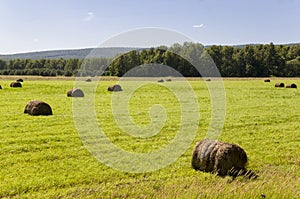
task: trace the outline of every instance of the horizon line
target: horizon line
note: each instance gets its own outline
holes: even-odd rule
[[[14,52],[4,53],[0,52],[1,57],[2,56],[6,56],[22,54],[33,53],[38,53],[51,51],[70,50],[81,50],[86,49],[105,48],[150,48],[152,47],[142,46],[104,46],[94,47],[90,46],[88,47],[79,47],[71,48],[73,47],[68,48],[52,49],[53,48],[45,49],[40,49],[29,51]],[[255,42],[248,43],[230,44],[207,44],[205,45],[200,42],[192,42],[195,43],[199,43],[205,46],[215,46],[213,45],[220,46],[230,46],[257,45],[264,45],[272,43],[275,45],[285,45],[300,44],[300,42],[296,42],[280,43],[275,43],[271,41],[272,42],[259,42],[255,43]],[[154,48],[159,46],[151,46],[154,47]],[[162,46],[164,46],[163,44]]]

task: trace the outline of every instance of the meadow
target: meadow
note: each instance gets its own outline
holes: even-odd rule
[[[129,105],[130,115],[136,124],[142,126],[148,125],[151,121],[149,113],[149,108],[156,104],[160,104],[165,110],[166,116],[163,128],[160,133],[148,138],[133,137],[125,133],[119,128],[112,112],[112,93],[107,91],[107,87],[117,82],[115,78],[89,82],[82,81],[81,85],[86,97],[81,99],[74,99],[67,97],[67,91],[74,87],[74,78],[50,78],[22,77],[24,81],[22,88],[10,88],[8,84],[19,77],[9,76],[0,76],[0,84],[3,88],[0,93],[0,198],[264,198],[300,198],[300,93],[299,89],[275,88],[275,82],[295,83],[300,87],[300,79],[271,78],[271,83],[266,83],[261,79],[223,79],[226,95],[226,119],[219,140],[240,145],[248,154],[248,168],[259,174],[257,179],[251,180],[241,177],[234,179],[230,177],[220,177],[213,174],[196,171],[191,168],[191,155],[195,144],[200,140],[205,138],[211,118],[211,102],[207,84],[214,83],[204,81],[200,79],[188,79],[196,95],[199,105],[200,119],[196,135],[188,149],[176,161],[161,169],[149,172],[135,173],[126,172],[112,168],[97,160],[87,149],[77,131],[73,116],[74,110],[74,100],[79,100],[82,104],[93,92],[89,87],[94,84],[96,88],[95,98],[95,113],[98,123],[112,143],[129,152],[145,153],[157,150],[167,145],[174,137],[180,125],[180,103],[174,94],[163,85],[170,84],[177,85],[177,80],[158,84],[154,78],[146,81],[146,85],[136,90],[131,97]],[[47,102],[52,108],[53,116],[31,116],[23,113],[27,102],[34,99],[38,99]],[[133,85],[136,80],[130,80]]]

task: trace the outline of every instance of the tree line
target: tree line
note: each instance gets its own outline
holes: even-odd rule
[[[189,77],[197,77],[201,75],[196,68],[205,69],[205,67],[214,63],[223,77],[268,77],[272,76],[289,77],[300,77],[300,45],[274,45],[274,43],[258,45],[248,45],[241,47],[215,45],[206,47],[198,43],[185,42],[184,44],[174,44],[170,47],[162,46],[154,48],[135,50],[122,54],[118,55],[114,58],[95,58],[79,59],[75,58],[69,59],[23,59],[0,60],[0,75],[29,75],[52,76],[98,76],[102,75],[109,76],[122,76],[137,66],[141,66],[137,75],[146,74],[149,72],[146,66],[153,63],[166,65],[174,69],[184,76]],[[155,73],[154,75],[163,76],[164,74]]]
[[[212,46],[208,48],[208,52],[216,64],[218,68],[221,72],[222,76],[233,77],[267,77],[271,76],[286,77],[300,77],[300,45],[275,45],[272,43],[264,45],[248,45],[243,48],[234,48],[230,46]]]

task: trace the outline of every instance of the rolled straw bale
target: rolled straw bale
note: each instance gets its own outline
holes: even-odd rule
[[[238,145],[206,139],[204,139],[196,144],[192,157],[192,167],[196,170],[198,170],[206,172],[215,173],[220,176],[225,176],[227,175],[235,177],[241,175],[248,175],[249,178],[256,176],[253,172],[246,170],[247,158],[246,152],[240,147]]]
[[[84,92],[80,89],[76,88],[76,89],[69,90],[67,93],[67,96],[70,97],[84,97]]]
[[[12,82],[10,85],[10,87],[17,87],[21,88],[22,86],[23,85],[19,82]]]
[[[46,103],[42,101],[38,100],[31,100],[26,106],[24,112],[30,115],[36,116],[41,115],[52,115],[52,110],[49,104]]]
[[[284,83],[277,83],[276,82],[275,87],[284,87],[285,86]]]
[[[297,85],[293,83],[292,84],[288,84],[287,83],[286,88],[297,88]]]
[[[118,84],[116,84],[108,87],[108,91],[122,91],[122,87]]]

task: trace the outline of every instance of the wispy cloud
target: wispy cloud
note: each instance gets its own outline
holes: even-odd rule
[[[94,17],[94,13],[92,12],[88,12],[86,18],[85,16],[84,21],[91,21]]]
[[[194,28],[200,28],[204,27],[204,24],[197,24],[192,26]]]

